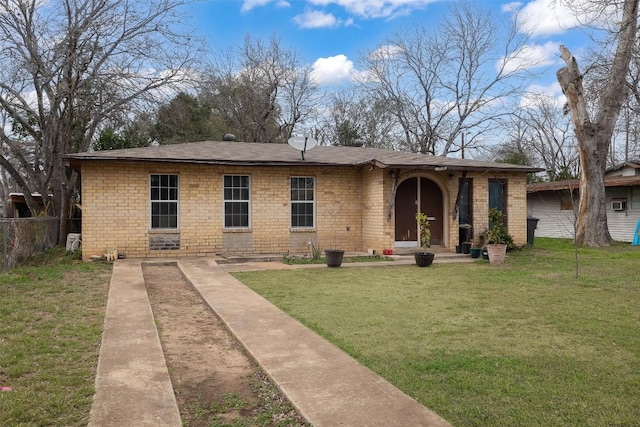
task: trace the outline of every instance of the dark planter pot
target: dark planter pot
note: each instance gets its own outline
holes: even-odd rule
[[[460,254],[461,252],[462,254],[462,247],[461,245],[457,245],[455,248],[456,253]]]
[[[471,248],[471,243],[463,243],[462,246],[462,253],[465,254],[470,254]]]
[[[479,258],[481,254],[481,249],[479,248],[472,248],[470,252],[472,258]]]
[[[420,267],[426,267],[432,264],[435,254],[430,252],[416,252],[415,255],[415,260],[416,264]]]
[[[344,250],[331,250],[327,249],[325,252],[325,257],[326,263],[328,267],[340,267],[342,263],[344,254]]]

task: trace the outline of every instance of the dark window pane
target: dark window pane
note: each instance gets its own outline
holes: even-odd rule
[[[150,176],[151,218],[151,228],[177,228],[178,224],[178,175],[169,175],[155,174]]]

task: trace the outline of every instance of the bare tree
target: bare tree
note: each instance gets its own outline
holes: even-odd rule
[[[328,109],[328,113],[324,116],[324,120],[320,120],[324,129],[322,142],[326,145],[351,145],[356,140],[360,140],[364,146],[371,147],[393,149],[401,135],[400,130],[394,117],[385,104],[378,99],[370,97],[356,88],[351,90],[344,90],[331,94]]]
[[[78,175],[65,170],[63,155],[87,150],[104,120],[139,103],[151,102],[166,93],[161,89],[174,87],[186,81],[191,67],[199,56],[196,47],[197,40],[175,30],[180,22],[176,13],[183,0],[130,1],[60,0],[48,2],[21,0],[0,0],[0,106],[10,117],[12,130],[0,129],[1,156],[0,162],[21,189],[32,212],[37,212],[38,207],[30,195],[38,191],[51,207],[50,213],[60,217],[59,241],[64,242],[70,201]]]
[[[268,42],[247,36],[242,46],[236,51],[225,52],[221,55],[203,83],[201,91],[204,98],[212,107],[214,116],[218,118],[217,125],[227,126],[226,132],[232,132],[245,141],[258,142],[284,142],[316,112],[319,100],[317,87],[311,76],[311,66],[303,65],[294,51],[283,48],[281,41],[273,36]]]
[[[574,135],[571,131],[571,122],[566,117],[554,98],[546,95],[528,94],[528,104],[518,111],[515,116],[521,126],[523,142],[532,157],[533,163],[545,169],[550,181],[569,179],[577,176],[579,168],[579,162]]]
[[[467,3],[454,3],[447,17],[432,30],[421,26],[399,33],[362,59],[370,75],[363,86],[372,96],[383,102],[394,115],[403,133],[403,148],[410,151],[445,155],[455,150],[457,141],[465,134],[470,142],[479,134],[486,131],[497,118],[510,112],[505,106],[508,98],[520,92],[524,68],[535,65],[526,55],[525,38],[519,35],[516,18],[504,26],[489,13]]]
[[[617,44],[603,90],[597,101],[593,117],[590,115],[582,84],[583,77],[575,57],[563,46],[559,49],[566,66],[557,71],[557,78],[567,99],[567,107],[571,114],[579,148],[581,172],[580,177],[580,194],[575,242],[589,246],[610,246],[611,240],[607,223],[604,175],[615,125],[622,105],[626,96],[626,81],[636,40],[638,12],[638,0],[625,0],[617,3],[602,2],[592,5],[604,8],[613,6],[620,9],[619,30],[617,34]]]

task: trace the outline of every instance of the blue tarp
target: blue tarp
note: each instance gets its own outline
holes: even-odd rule
[[[635,231],[634,237],[632,243],[632,245],[640,245],[640,220],[638,220]]]

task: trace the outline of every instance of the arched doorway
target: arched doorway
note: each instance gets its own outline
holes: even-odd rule
[[[418,247],[418,232],[415,218],[418,208],[428,216],[430,222],[431,238],[431,244],[440,246],[443,242],[444,219],[443,210],[443,196],[440,187],[433,181],[424,177],[412,177],[401,182],[397,189],[395,203],[395,247]]]

